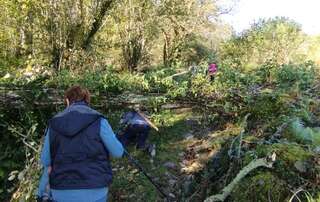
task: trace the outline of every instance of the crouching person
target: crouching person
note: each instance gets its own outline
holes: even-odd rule
[[[62,202],[107,202],[108,188],[112,180],[112,170],[109,156],[116,157],[122,157],[124,150],[122,145],[117,139],[105,116],[89,107],[90,99],[89,91],[79,86],[73,86],[65,92],[65,101],[67,108],[63,111],[59,113],[50,120],[46,133],[45,140],[41,155],[41,162],[44,167],[42,178],[41,176],[38,192],[38,200],[41,201],[49,196],[53,201]],[[50,193],[47,192],[49,187]]]
[[[132,110],[122,115],[120,122],[120,125],[124,126],[122,130],[119,135],[118,133],[118,138],[122,144],[126,147],[127,147],[129,143],[132,143],[136,145],[136,148],[144,151],[151,155],[151,156],[155,156],[155,145],[153,144],[148,144],[147,141],[151,127],[151,123],[142,113],[137,110]]]

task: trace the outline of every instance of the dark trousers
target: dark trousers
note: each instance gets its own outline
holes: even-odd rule
[[[210,81],[212,81],[212,83],[215,79],[215,75],[210,75]]]
[[[129,143],[135,143],[138,149],[142,149],[146,148],[146,141],[148,137],[150,129],[149,125],[135,124],[127,127],[127,128],[124,132],[124,134],[119,137],[120,142],[126,147]]]

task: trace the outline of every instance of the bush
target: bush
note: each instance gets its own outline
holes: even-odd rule
[[[282,88],[289,88],[293,86],[297,85],[300,90],[305,90],[311,87],[312,85],[315,81],[316,73],[315,75],[315,67],[313,63],[308,62],[303,64],[295,65],[291,64],[283,65],[281,67],[274,69],[273,76],[276,84],[280,86]]]

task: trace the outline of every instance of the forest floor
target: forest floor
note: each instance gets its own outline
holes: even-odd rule
[[[220,143],[227,139],[231,135],[238,135],[240,131],[240,127],[228,125],[224,130],[215,130],[201,124],[201,116],[190,109],[186,109],[176,110],[167,110],[159,114],[154,117],[159,127],[159,132],[152,131],[150,135],[150,142],[156,144],[156,155],[153,159],[145,153],[136,150],[134,146],[129,146],[129,151],[161,187],[168,194],[175,198],[176,201],[203,201],[203,196],[205,196],[206,185],[199,181],[197,175],[205,168],[207,163],[215,156],[221,147]],[[119,160],[114,160],[113,165],[114,179],[110,189],[109,197],[110,201],[147,201],[162,201],[160,196],[153,185],[148,180],[137,168],[131,165],[128,159],[124,158]]]
[[[218,193],[234,179],[241,169],[255,159],[268,156],[272,151],[276,153],[278,158],[273,169],[262,168],[250,173],[248,177],[244,178],[231,194],[228,201],[247,201],[249,197],[254,201],[287,201],[296,191],[295,186],[303,181],[302,189],[317,189],[319,181],[318,171],[320,163],[319,155],[293,142],[280,140],[276,143],[270,144],[266,141],[253,135],[248,135],[243,138],[242,158],[235,161],[229,159],[230,143],[240,134],[243,129],[242,125],[228,123],[224,125],[212,126],[203,124],[201,116],[190,109],[181,109],[177,110],[165,110],[152,117],[158,127],[160,132],[152,131],[150,135],[150,142],[156,144],[157,155],[153,158],[138,150],[133,146],[128,147],[130,152],[161,187],[167,193],[174,197],[176,201],[202,201],[214,193]],[[113,161],[114,179],[110,189],[109,201],[163,201],[153,185],[148,180],[137,168],[131,165],[127,158]],[[257,190],[260,194],[256,195]]]
[[[203,165],[200,163],[211,155],[211,151],[204,152],[206,153],[198,157],[194,151],[201,143],[196,137],[201,131],[198,118],[190,109],[182,109],[184,110],[165,111],[155,117],[158,120],[159,132],[152,131],[150,135],[150,142],[156,144],[156,155],[153,159],[145,153],[136,150],[134,146],[129,146],[129,151],[140,163],[159,185],[168,193],[175,197],[178,201],[185,199],[187,194],[191,191],[191,184],[193,180],[193,173],[199,171]],[[146,178],[146,177],[133,166],[125,158],[120,160],[115,160],[113,164],[113,168],[115,175],[113,183],[110,190],[110,201],[144,201],[148,198],[148,201],[162,201],[155,188]]]
[[[168,109],[162,105],[158,108],[152,108],[151,120],[158,126],[159,131],[151,131],[149,141],[156,145],[156,156],[152,158],[145,153],[135,149],[133,145],[128,147],[129,152],[142,166],[158,185],[177,201],[198,202],[203,201],[209,196],[219,193],[232,182],[245,167],[257,159],[268,157],[272,154],[276,153],[276,160],[272,168],[259,168],[251,172],[236,185],[225,201],[236,202],[259,201],[266,202],[301,201],[320,202],[320,151],[319,142],[320,128],[319,107],[314,107],[312,120],[313,124],[306,125],[290,120],[269,124],[275,120],[266,121],[253,115],[239,116],[222,113],[218,110],[206,111],[198,106],[191,106],[181,105],[174,109]],[[113,160],[114,179],[109,191],[109,201],[115,202],[128,201],[163,201],[156,189],[150,182],[135,166],[131,165],[127,158]],[[130,109],[118,104],[119,100],[110,104],[103,102],[93,107],[105,114],[114,130],[117,131],[118,122],[123,112]],[[30,186],[25,179],[26,184],[21,184],[16,193],[25,193]],[[28,167],[35,172],[38,167],[37,161],[32,160],[33,167]],[[302,136],[305,132],[307,137],[312,139],[305,142]],[[249,111],[259,115],[261,107],[258,111]],[[274,117],[274,110],[267,114]],[[30,178],[37,182],[30,171]],[[308,196],[316,198],[307,200]],[[297,132],[298,136],[294,132],[295,127]],[[58,107],[53,111],[59,111]],[[272,130],[268,130],[273,125]]]

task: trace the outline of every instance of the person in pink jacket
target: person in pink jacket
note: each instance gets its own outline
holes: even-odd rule
[[[214,63],[210,64],[209,63],[208,70],[208,74],[210,78],[211,81],[213,81],[215,76],[217,72],[217,65]]]

